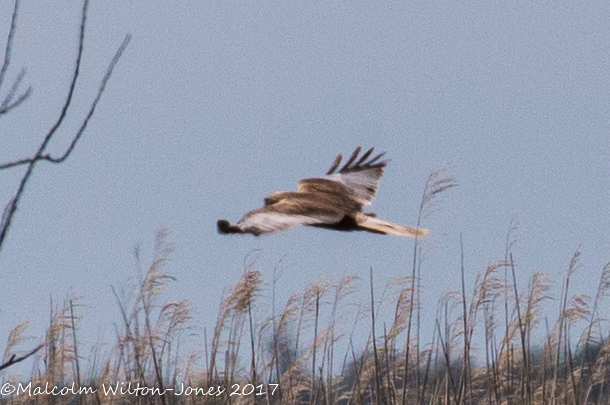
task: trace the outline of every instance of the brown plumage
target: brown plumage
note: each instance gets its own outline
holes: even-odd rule
[[[385,152],[369,159],[375,148],[371,148],[358,158],[361,150],[359,146],[344,165],[339,169],[343,155],[338,156],[325,176],[320,178],[309,178],[298,181],[298,191],[274,192],[265,198],[263,207],[250,211],[235,225],[226,220],[219,220],[217,224],[218,232],[223,234],[236,233],[249,233],[257,236],[287,230],[296,225],[311,226],[342,231],[363,231],[400,236],[421,237],[428,235],[427,229],[402,226],[378,219],[373,212],[363,212],[363,205],[370,205],[377,192],[379,180],[388,161],[380,161]]]

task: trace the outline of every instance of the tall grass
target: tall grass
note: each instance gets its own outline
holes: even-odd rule
[[[551,281],[549,274],[536,270],[520,291],[516,269],[520,266],[509,242],[505,260],[495,261],[479,271],[473,286],[467,287],[463,260],[461,287],[440,297],[435,319],[420,318],[419,279],[421,256],[417,241],[410,274],[397,276],[381,289],[375,284],[375,269],[370,267],[368,284],[350,274],[335,280],[319,280],[292,295],[278,311],[275,295],[278,268],[269,287],[263,280],[262,272],[254,268],[256,260],[246,259],[242,276],[223,295],[213,329],[204,331],[198,351],[184,352],[180,349],[185,338],[197,339],[191,331],[196,323],[189,300],[165,301],[163,291],[173,279],[163,268],[173,250],[167,239],[167,231],[158,233],[153,258],[133,287],[114,292],[121,319],[116,325],[116,341],[107,349],[95,345],[87,356],[80,342],[81,297],[69,297],[61,302],[50,301],[49,324],[41,348],[29,359],[32,369],[28,376],[11,375],[12,366],[0,371],[0,384],[32,381],[32,387],[64,386],[90,387],[98,392],[72,395],[0,396],[0,403],[13,404],[367,404],[609,404],[610,340],[603,326],[603,302],[610,290],[610,262],[601,269],[597,291],[590,296],[572,292],[571,281],[579,271],[580,249],[576,250],[566,268],[556,313],[548,313]],[[22,322],[9,335],[2,364],[28,353],[34,342],[27,334],[28,322]],[[119,383],[158,388],[156,394],[140,395],[129,394],[105,395],[102,388]],[[160,395],[165,389],[178,389],[182,385],[215,390],[213,395]],[[370,301],[355,306],[350,298],[355,290],[368,288]],[[433,191],[451,184],[435,178],[431,183]],[[428,342],[422,341],[421,330],[434,331]],[[230,395],[236,383],[240,393],[254,391],[252,395]],[[262,298],[271,288],[272,308]],[[369,338],[358,339],[364,329]],[[422,203],[421,217],[429,207]],[[215,387],[227,388],[220,393]]]

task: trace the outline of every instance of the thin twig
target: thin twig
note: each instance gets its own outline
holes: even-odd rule
[[[17,25],[17,21],[19,6],[19,0],[15,0],[11,21],[11,24],[6,42],[5,53],[3,63],[0,69],[0,89],[2,88],[6,74],[10,65],[12,50],[12,46]],[[13,102],[12,101],[25,74],[25,69],[22,69],[20,73],[13,83],[10,90],[0,106],[0,115],[5,114],[19,105],[28,98],[31,93],[31,86]]]
[[[40,345],[25,355],[20,357],[16,357],[16,355],[11,356],[11,358],[5,363],[1,365],[0,366],[0,370],[6,369],[7,368],[28,358],[36,353],[43,347],[44,347],[44,344],[40,344]]]

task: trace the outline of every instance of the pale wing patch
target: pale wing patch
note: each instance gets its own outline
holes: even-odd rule
[[[275,212],[263,212],[254,213],[242,219],[237,225],[245,232],[256,235],[279,232],[287,230],[295,226],[304,225],[311,225],[332,222],[335,218],[322,216],[316,218],[303,215],[286,214]]]
[[[325,178],[335,181],[345,187],[348,194],[347,197],[362,205],[370,205],[376,194],[379,179],[383,174],[383,168],[387,165],[387,161],[379,161],[386,153],[381,153],[371,158],[374,148],[371,148],[360,156],[361,147],[357,147],[345,164],[341,168],[342,155],[338,156],[329,170]]]
[[[378,181],[383,173],[383,169],[380,167],[374,167],[360,170],[333,174],[324,177],[327,179],[335,181],[343,185],[350,194],[351,198],[361,204],[366,205],[371,205],[378,188]]]

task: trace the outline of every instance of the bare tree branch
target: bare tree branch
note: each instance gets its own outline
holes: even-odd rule
[[[55,158],[48,154],[42,154],[35,156],[32,158],[26,158],[2,164],[0,164],[0,170],[27,164],[31,164],[35,161],[39,160],[48,161],[57,164],[61,163],[67,159],[80,139],[90,119],[93,115],[96,107],[99,102],[116,64],[118,62],[131,39],[131,35],[127,34],[123,41],[123,42],[115,54],[112,60],[100,85],[97,95],[92,104],[87,115],[73,139],[67,150],[59,157]]]
[[[16,355],[11,356],[11,358],[5,363],[0,365],[0,371],[7,368],[28,358],[38,352],[44,345],[42,344],[37,347],[25,355],[20,357],[16,357]]]
[[[25,70],[22,70],[11,87],[11,89],[3,101],[0,105],[0,115],[4,114],[8,112],[19,105],[28,98],[31,93],[31,86],[13,102],[12,101],[25,74]],[[0,89],[1,89],[10,63],[14,34],[16,30],[16,24],[19,6],[19,0],[15,0],[12,17],[10,30],[7,38],[4,58],[2,66],[0,69]]]
[[[2,68],[0,68],[0,87],[2,86],[7,71],[10,64],[10,59],[14,34],[16,30],[16,23],[18,12],[19,0],[15,0],[12,17],[11,25],[6,43],[5,53]]]
[[[47,146],[61,125],[70,107],[80,69],[82,55],[84,47],[84,40],[89,0],[84,0],[81,21],[77,55],[72,78],[68,93],[60,114],[57,120],[47,133],[33,157],[17,160],[0,165],[0,170],[23,165],[28,165],[15,194],[6,207],[0,223],[0,251],[6,237],[23,192],[37,162],[41,160],[47,161],[57,164],[61,163],[67,159],[80,139],[90,120],[110,78],[114,68],[131,39],[128,33],[112,59],[101,83],[96,97],[92,103],[88,113],[74,137],[70,145],[64,154],[59,157],[55,158],[44,152]],[[16,0],[13,16],[13,22],[7,43],[7,50],[0,78],[0,81],[10,61],[10,51],[15,28],[15,24],[18,6],[18,0]],[[30,90],[13,102],[8,101],[8,109],[14,108],[29,96]],[[9,94],[10,98],[14,97],[16,91],[14,86]],[[17,80],[17,84],[22,80],[22,74]]]
[[[111,76],[115,66],[121,57],[131,39],[131,35],[127,34],[114,56],[109,65],[105,75],[101,82],[97,95],[92,104],[88,113],[67,150],[60,158],[53,158],[47,155],[49,157],[44,159],[56,164],[61,163],[70,155],[80,138],[86,128],[89,121],[93,115],[96,107],[101,98],[107,84],[107,83]]]

